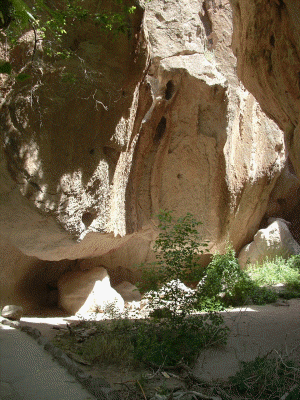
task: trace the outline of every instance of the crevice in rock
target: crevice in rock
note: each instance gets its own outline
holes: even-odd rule
[[[203,2],[202,8],[202,12],[199,13],[199,16],[203,25],[207,39],[207,46],[208,50],[211,50],[212,49],[214,44],[213,35],[213,27],[212,22],[209,16],[205,2]]]
[[[154,143],[159,143],[164,134],[166,130],[166,124],[167,122],[165,117],[163,116],[157,126],[156,130],[156,134],[153,139]]]
[[[296,176],[296,173],[293,165],[289,157],[288,156],[287,161],[288,171],[292,174]]]
[[[192,55],[199,54],[199,52],[190,50],[184,50],[182,51],[181,51],[171,55],[172,56],[162,58],[161,61],[165,60],[169,58],[180,56]]]
[[[206,6],[205,1],[202,6],[202,12],[199,13],[200,18],[205,30],[206,36],[208,37],[211,35],[212,31],[212,23],[209,17]]]
[[[169,80],[166,85],[165,95],[165,99],[168,100],[170,100],[173,96],[175,89],[175,88],[174,84],[172,80]]]

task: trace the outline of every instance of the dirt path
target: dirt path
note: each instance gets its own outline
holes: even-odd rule
[[[274,304],[263,306],[251,306],[241,309],[235,309],[224,312],[225,323],[230,327],[231,331],[228,343],[225,348],[210,348],[202,352],[193,370],[194,375],[208,382],[226,380],[237,372],[241,361],[247,361],[254,360],[256,356],[266,354],[272,350],[284,355],[291,353],[290,358],[300,361],[300,299],[293,299],[280,306]],[[120,382],[128,382],[128,385],[133,384],[140,378],[142,373],[149,374],[150,370],[135,370],[123,367],[120,359],[120,364],[100,367],[82,365],[82,369],[95,377],[101,377],[108,381],[114,388],[120,389]],[[66,327],[66,323],[76,323],[78,318],[61,314],[57,315],[58,310],[49,310],[47,317],[23,317],[20,323],[36,328],[46,337],[51,340],[58,334],[58,327]],[[152,379],[150,386],[156,389],[163,385],[167,388],[179,388],[184,386],[181,380],[173,377],[163,378],[158,374],[156,378]]]

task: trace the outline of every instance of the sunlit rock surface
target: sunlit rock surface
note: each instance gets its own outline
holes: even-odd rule
[[[145,10],[139,7],[131,22],[132,35],[124,35],[115,40],[104,38],[92,27],[83,23],[65,39],[75,54],[72,58],[49,63],[42,55],[42,48],[38,49],[30,81],[20,83],[2,80],[3,86],[0,117],[2,144],[0,158],[0,225],[2,234],[11,245],[30,257],[29,265],[39,259],[52,261],[94,258],[93,266],[131,269],[140,262],[153,260],[152,244],[158,233],[155,215],[162,209],[174,210],[175,218],[191,211],[202,224],[199,231],[203,238],[210,241],[209,251],[222,250],[229,239],[237,250],[253,239],[267,210],[270,195],[287,161],[283,134],[276,124],[265,115],[254,98],[239,81],[236,74],[236,59],[231,50],[232,32],[232,11],[228,1],[171,0],[166,3],[154,0],[144,3]],[[18,70],[30,61],[33,34],[29,32],[11,56],[14,69]],[[5,264],[4,270],[9,272],[10,266]]]

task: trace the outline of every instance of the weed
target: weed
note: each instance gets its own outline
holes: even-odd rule
[[[284,394],[293,391],[294,384],[299,382],[300,376],[300,370],[293,361],[290,360],[285,362],[280,358],[269,358],[266,356],[258,356],[253,361],[247,362],[242,362],[240,371],[234,376],[228,379],[232,386],[232,392],[241,395],[246,399],[261,399],[266,400],[270,399],[274,400],[283,398]],[[287,397],[290,399],[296,399],[300,397]]]
[[[173,320],[171,325],[167,319],[161,322],[141,323],[134,342],[134,353],[136,358],[148,364],[158,366],[174,366],[182,362],[186,364],[191,365],[195,362],[203,348],[212,345],[222,345],[226,343],[229,328],[223,327],[223,317],[217,314],[213,313],[200,316],[191,316],[184,320],[179,317],[177,323]]]
[[[295,255],[286,260],[281,257],[277,257],[272,260],[266,259],[264,263],[261,266],[257,265],[247,267],[247,272],[251,278],[253,282],[260,286],[265,285],[274,285],[280,283],[285,284],[286,288],[284,292],[280,293],[280,297],[289,298],[300,297],[300,255]]]
[[[288,261],[287,261],[281,257],[277,257],[271,261],[267,258],[261,266],[257,265],[252,266],[247,268],[247,272],[251,277],[253,281],[260,285],[274,285],[280,283],[295,283],[300,282],[300,269],[294,267],[295,258],[292,258]]]

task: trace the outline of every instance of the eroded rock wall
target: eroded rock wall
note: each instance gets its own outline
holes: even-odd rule
[[[44,260],[81,259],[93,257],[93,266],[130,268],[140,262],[153,260],[152,244],[157,234],[156,213],[161,209],[171,209],[177,217],[191,211],[203,224],[199,230],[204,239],[210,240],[210,251],[223,250],[226,240],[231,241],[237,250],[252,239],[266,211],[270,194],[287,160],[282,131],[263,112],[254,98],[239,81],[236,74],[236,60],[231,50],[232,12],[228,1],[172,0],[165,2],[153,0],[139,10],[132,22],[133,35],[123,36],[115,42],[103,38],[89,26],[82,25],[66,39],[74,54],[69,61],[58,60],[50,64],[38,48],[37,61],[32,68],[32,81],[22,83],[6,82],[7,91],[1,107],[1,121],[3,144],[1,149],[0,220],[2,234],[24,253]],[[11,57],[16,70],[28,59],[21,44]],[[30,51],[32,44],[29,32],[23,39]]]
[[[300,28],[300,2],[292,0],[274,0],[270,1],[252,0],[230,0],[233,7],[233,19],[234,31],[232,48],[237,57],[237,71],[238,75],[246,87],[256,98],[266,113],[271,116],[285,132],[286,144],[292,163],[299,178],[300,176],[300,146],[299,123],[300,101],[300,48],[299,44]]]
[[[11,51],[10,60],[14,70],[30,74],[31,78],[23,82],[8,79],[6,83],[10,90],[2,103],[0,121],[2,129],[1,164],[2,185],[1,206],[1,230],[26,254],[44,259],[77,258],[81,255],[91,256],[96,247],[99,254],[106,253],[111,247],[116,249],[116,241],[110,246],[110,239],[91,241],[85,253],[79,244],[77,255],[71,254],[69,250],[89,232],[112,232],[112,236],[125,236],[125,192],[136,139],[135,123],[140,117],[136,115],[140,87],[147,64],[147,48],[141,28],[143,11],[139,6],[130,21],[130,30],[116,39],[112,34],[104,35],[99,28],[87,20],[69,31],[64,44],[73,56],[63,60],[58,57],[50,59],[44,53],[42,44],[38,43],[33,62],[31,62],[34,47],[32,30],[21,37],[19,45]],[[90,1],[91,8],[96,7],[95,2]]]
[[[130,182],[130,210],[135,211],[128,214],[128,226],[133,231],[141,228],[160,208],[173,209],[178,216],[190,211],[203,223],[201,234],[212,241],[212,249],[221,249],[227,239],[231,240],[236,249],[247,242],[256,231],[266,209],[271,190],[285,162],[285,150],[282,134],[274,122],[266,117],[253,97],[239,82],[235,72],[236,60],[231,52],[232,18],[230,6],[225,2],[194,1],[180,2],[174,0],[167,3],[152,1],[147,7],[144,24],[149,33],[150,52],[152,61],[147,78],[151,88],[153,104],[145,119],[136,148]]]
[[[288,157],[288,162],[272,193],[266,216],[282,217],[291,222],[290,229],[296,239],[300,240],[300,199],[299,195],[300,171],[300,129],[299,125],[300,105],[300,47],[299,43],[300,31],[300,2],[292,0],[255,1],[241,0],[231,0],[233,11],[233,23],[234,27],[232,48],[237,58],[237,73],[242,82],[258,101],[263,109],[284,131],[285,141]]]
[[[25,255],[8,240],[1,235],[0,240],[0,309],[7,304],[14,304],[22,306],[25,314],[33,313],[39,315],[52,308],[57,306],[58,296],[57,283],[60,277],[66,272],[71,271],[80,267],[76,260],[47,261],[42,261],[35,257],[30,257]]]

